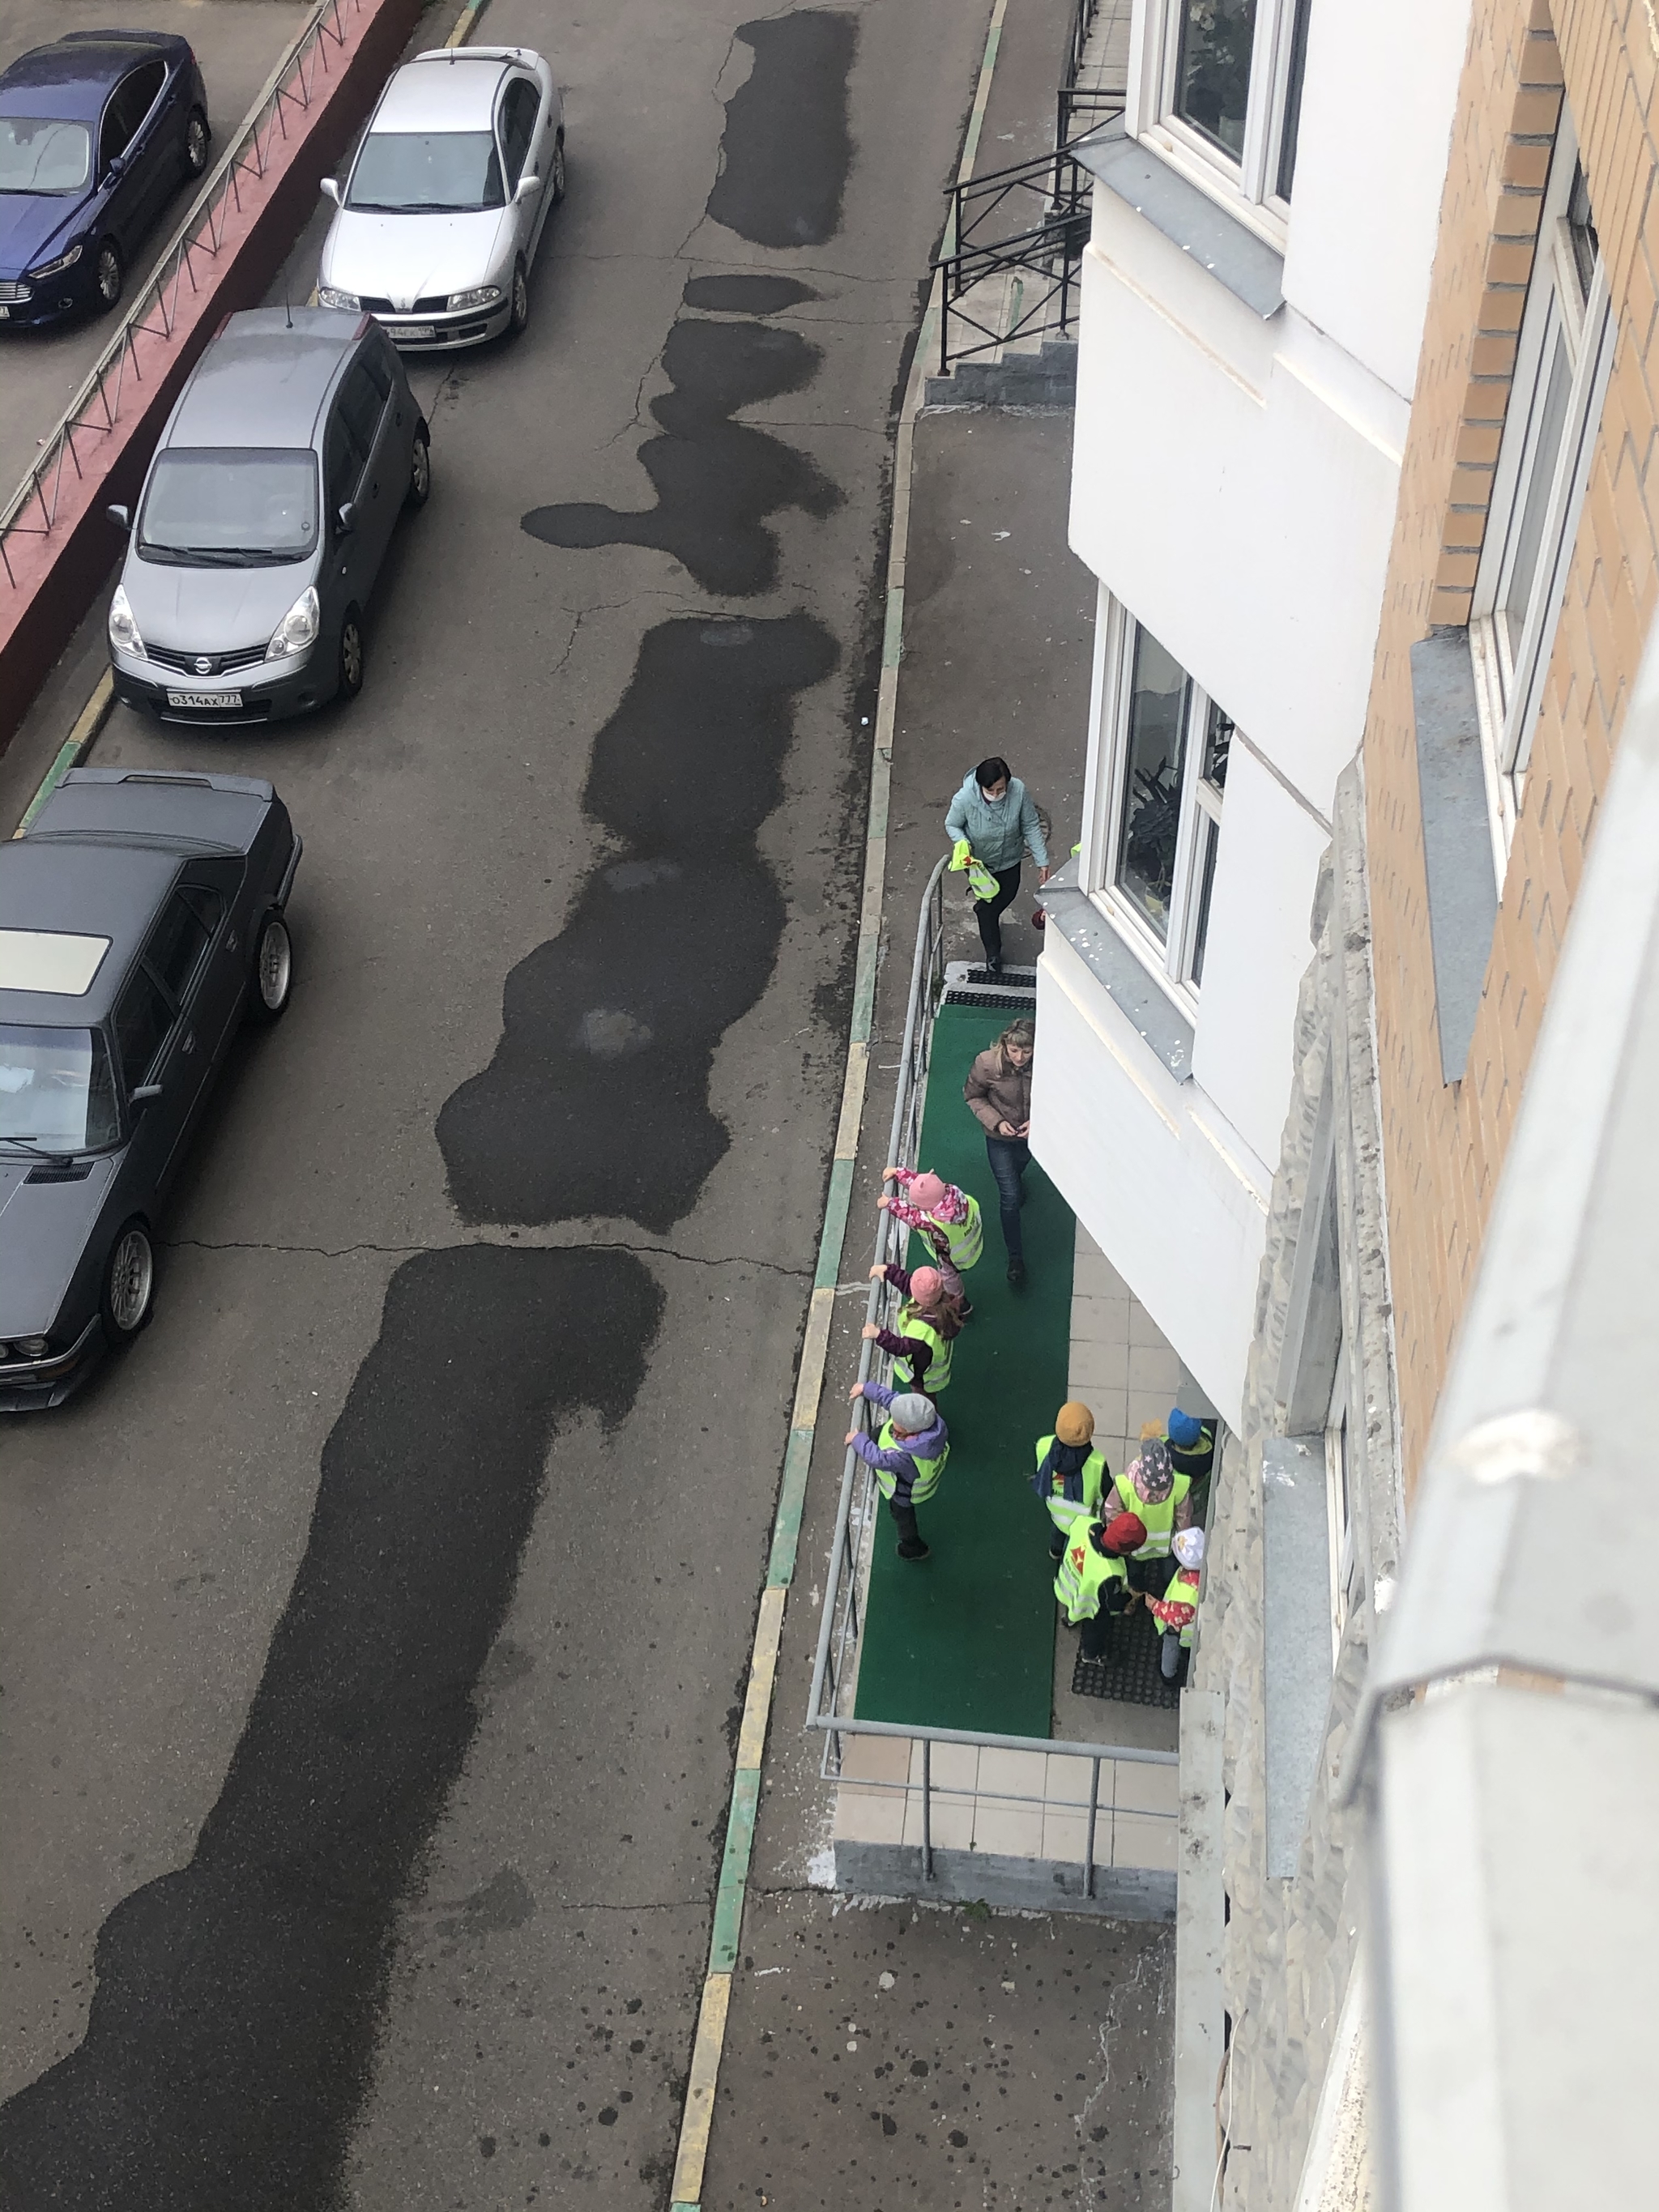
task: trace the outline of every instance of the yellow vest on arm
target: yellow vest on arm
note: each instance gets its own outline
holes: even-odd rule
[[[1054,1587],[1056,1598],[1066,1608],[1067,1620],[1073,1626],[1096,1617],[1101,1608],[1105,1590],[1113,1582],[1127,1580],[1123,1560],[1101,1553],[1089,1540],[1088,1525],[1077,1527],[1060,1564]]]
[[[1190,1477],[1176,1473],[1170,1497],[1158,1504],[1140,1500],[1127,1469],[1115,1479],[1114,1488],[1122,1510],[1139,1517],[1147,1532],[1146,1542],[1132,1555],[1137,1559],[1162,1558],[1170,1555],[1176,1510],[1188,1497],[1191,1486]]]
[[[1185,1624],[1178,1632],[1181,1644],[1183,1649],[1190,1649],[1199,1597],[1199,1582],[1185,1583],[1182,1579],[1183,1570],[1178,1570],[1164,1591],[1163,1601],[1186,1603],[1194,1607],[1194,1618]],[[1164,1632],[1170,1632],[1159,1622],[1158,1626]]]
[[[895,1357],[894,1371],[904,1388],[916,1390],[933,1398],[947,1386],[951,1376],[952,1343],[926,1316],[908,1304],[901,1314],[896,1334],[918,1339],[927,1345],[932,1356],[921,1379],[914,1376],[908,1358],[901,1354]]]
[[[1100,1507],[1106,1467],[1104,1454],[1097,1449],[1091,1451],[1083,1465],[1083,1498],[1075,1503],[1053,1486],[1055,1478],[1050,1477],[1050,1491],[1045,1501],[1052,1522],[1063,1531],[1069,1531],[1074,1522],[1080,1521],[1085,1530],[1090,1523],[1101,1518]],[[1036,1447],[1036,1463],[1039,1473],[1048,1452],[1055,1441],[1053,1433],[1038,1439]]]
[[[900,1445],[890,1419],[884,1421],[877,1438],[878,1449],[906,1449],[915,1464],[916,1474],[911,1493],[911,1504],[925,1503],[936,1491],[949,1451],[948,1440],[936,1459],[924,1459],[908,1444]],[[890,1501],[896,1492],[896,1476],[878,1466],[874,1470],[881,1494]]]

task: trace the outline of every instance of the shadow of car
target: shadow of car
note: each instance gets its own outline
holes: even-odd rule
[[[71,770],[22,836],[0,845],[0,1413],[55,1407],[80,1385],[105,1349],[128,1344],[150,1317],[155,1277],[154,1237],[215,1079],[244,1019],[274,1023],[288,1006],[294,968],[285,912],[302,847],[270,784],[236,776],[116,770]]]
[[[130,264],[181,181],[201,176],[207,166],[210,142],[204,82],[191,48],[185,39],[145,31],[76,32],[25,53],[0,72],[0,324],[40,327],[84,310],[107,311],[118,302]]]

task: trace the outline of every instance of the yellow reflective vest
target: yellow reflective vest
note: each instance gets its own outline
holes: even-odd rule
[[[952,1343],[921,1311],[907,1304],[901,1314],[895,1334],[917,1339],[928,1345],[931,1358],[921,1379],[913,1375],[908,1357],[896,1355],[893,1372],[902,1388],[918,1390],[933,1399],[948,1385],[951,1376]]]
[[[1104,1454],[1097,1449],[1091,1451],[1083,1465],[1083,1498],[1076,1503],[1052,1486],[1045,1502],[1053,1523],[1063,1531],[1069,1531],[1074,1522],[1080,1521],[1085,1531],[1088,1524],[1101,1518],[1100,1507],[1106,1467]],[[1038,1472],[1055,1438],[1051,1433],[1036,1440],[1036,1463]]]
[[[1054,1586],[1055,1597],[1066,1608],[1067,1621],[1073,1625],[1095,1618],[1102,1607],[1105,1590],[1111,1583],[1127,1580],[1123,1560],[1100,1553],[1089,1538],[1089,1526],[1078,1526],[1060,1563]]]
[[[1192,1481],[1186,1474],[1175,1474],[1170,1496],[1158,1504],[1140,1500],[1127,1470],[1115,1478],[1114,1489],[1119,1503],[1118,1510],[1135,1515],[1147,1529],[1146,1540],[1133,1556],[1138,1559],[1161,1558],[1170,1556],[1176,1509],[1188,1497]]]
[[[1182,1581],[1184,1570],[1178,1570],[1164,1593],[1164,1602],[1181,1602],[1194,1607],[1194,1616],[1178,1631],[1180,1644],[1183,1649],[1190,1649],[1200,1584],[1196,1578],[1189,1583]],[[1161,1632],[1171,1632],[1158,1623]]]
[[[966,1218],[959,1222],[947,1222],[931,1213],[927,1216],[929,1224],[945,1236],[952,1264],[961,1272],[971,1268],[981,1255],[983,1242],[982,1212],[978,1200],[970,1194],[964,1193],[967,1208]]]
[[[924,1459],[908,1444],[900,1444],[890,1419],[884,1421],[877,1438],[878,1448],[884,1450],[902,1449],[911,1458],[916,1472],[909,1498],[913,1505],[926,1502],[936,1492],[949,1451],[948,1441],[936,1459]],[[890,1500],[896,1492],[896,1476],[878,1465],[874,1470],[882,1497]]]

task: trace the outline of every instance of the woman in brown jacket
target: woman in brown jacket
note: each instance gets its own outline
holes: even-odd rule
[[[986,1131],[988,1160],[998,1187],[1001,1229],[1008,1255],[1007,1280],[1017,1288],[1026,1280],[1020,1214],[1023,1200],[1023,1175],[1030,1158],[1029,1136],[1035,1029],[1030,1018],[1012,1022],[991,1047],[976,1056],[964,1086],[964,1100]]]

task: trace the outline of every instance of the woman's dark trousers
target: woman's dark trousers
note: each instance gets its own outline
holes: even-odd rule
[[[988,964],[998,968],[1002,959],[1000,916],[1018,896],[1021,876],[1021,867],[1018,863],[1010,869],[994,872],[999,891],[994,900],[975,900],[974,910]]]
[[[1023,1175],[1030,1158],[1029,1146],[1024,1139],[1005,1139],[987,1133],[988,1159],[998,1188],[1001,1231],[1009,1261],[1023,1260],[1023,1241],[1020,1211],[1023,1201]]]

